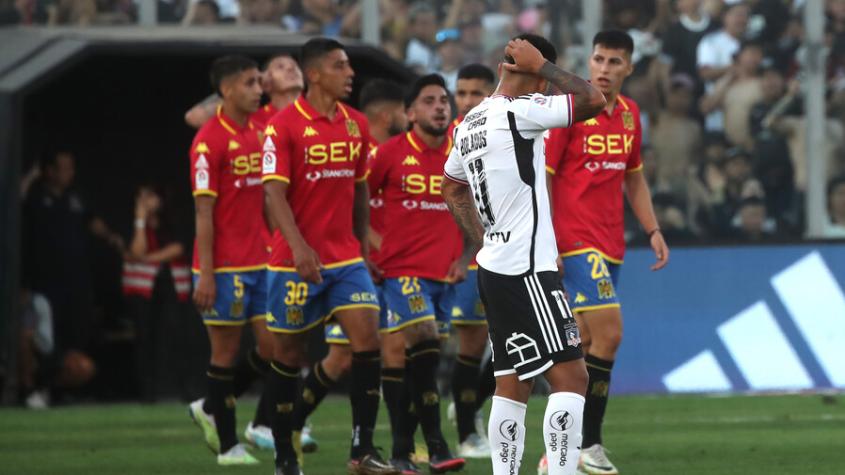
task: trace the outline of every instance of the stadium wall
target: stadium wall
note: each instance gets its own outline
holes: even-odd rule
[[[618,357],[612,386],[614,393],[742,392],[814,391],[845,387],[845,245],[820,243],[802,245],[673,249],[669,267],[659,273],[648,270],[655,257],[650,250],[632,250],[626,257],[619,290],[625,321],[625,337]]]

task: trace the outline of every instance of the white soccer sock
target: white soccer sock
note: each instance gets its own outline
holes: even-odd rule
[[[490,445],[493,470],[493,475],[518,475],[524,449],[525,435],[525,418],[527,405],[522,403],[498,396],[493,396],[488,429],[488,434]]]
[[[567,392],[557,392],[549,396],[543,423],[543,436],[545,441],[549,475],[568,475],[576,473],[581,447],[583,414],[585,398],[579,394]]]

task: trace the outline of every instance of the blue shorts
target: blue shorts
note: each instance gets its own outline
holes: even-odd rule
[[[451,323],[454,325],[478,325],[487,323],[486,314],[483,304],[480,299],[477,281],[477,276],[478,272],[477,267],[469,270],[465,280],[455,285],[455,299],[451,314]]]
[[[318,325],[339,311],[357,308],[368,308],[379,311],[379,302],[375,287],[363,262],[358,261],[347,265],[322,270],[321,275],[323,280],[322,284],[312,284],[303,281],[295,270],[268,270],[268,296],[269,302],[267,318],[268,329],[273,332],[284,333],[299,333],[304,332]]]
[[[339,323],[333,321],[325,325],[325,342],[329,344],[349,345],[349,340]],[[380,303],[379,326],[381,332],[387,332],[387,323],[389,311],[384,303],[383,285],[376,285],[377,296]]]
[[[437,323],[439,333],[441,338],[447,338],[450,330],[449,322],[454,301],[454,286],[445,282],[413,277],[398,277],[384,280],[384,298],[389,311],[387,321],[387,331],[391,333],[416,323],[433,320]]]
[[[613,260],[593,248],[576,254],[563,257],[564,269],[564,286],[569,296],[570,306],[575,313],[606,308],[621,307],[615,288],[617,284],[621,270],[621,262]]]
[[[201,314],[205,325],[227,325],[232,326],[243,325],[250,321],[264,318],[267,311],[267,299],[266,270],[240,271],[215,273],[216,298],[213,308],[208,312]],[[195,273],[193,277],[194,287],[198,284],[199,275]]]

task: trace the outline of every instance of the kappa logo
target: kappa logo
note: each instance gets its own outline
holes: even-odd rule
[[[518,423],[514,420],[510,419],[506,419],[501,423],[499,427],[500,435],[506,439],[512,442],[516,441],[519,435],[519,427]]]
[[[237,150],[240,148],[240,144],[237,142],[233,140],[230,140],[228,144],[228,151],[232,151]]]
[[[269,137],[278,135],[273,125],[270,125],[265,128],[264,135],[269,138]]]
[[[407,155],[403,161],[402,160],[402,165],[410,166],[419,165],[420,165],[420,163],[418,159],[412,155]]]
[[[319,135],[317,131],[312,127],[310,126],[306,126],[303,133],[302,137],[314,137]]]
[[[549,419],[549,423],[550,427],[557,431],[565,431],[572,427],[574,423],[574,419],[571,414],[567,411],[557,411],[551,415]]]
[[[585,121],[581,122],[586,126],[598,126],[599,124],[598,120],[595,118],[590,118]]]
[[[209,153],[210,150],[206,142],[200,142],[195,149],[195,152],[200,154],[205,153]]]
[[[576,299],[575,297],[574,303],[579,304],[584,303],[588,300],[586,296],[580,292],[576,292]]]

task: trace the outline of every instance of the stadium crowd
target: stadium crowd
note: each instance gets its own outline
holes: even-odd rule
[[[643,128],[643,164],[654,194],[655,211],[670,245],[716,242],[770,242],[800,238],[804,232],[804,196],[808,185],[805,165],[810,160],[825,160],[830,181],[827,184],[827,238],[845,238],[845,0],[827,1],[826,47],[829,49],[826,144],[809,157],[806,148],[799,73],[804,57],[800,0],[605,0],[605,26],[627,30],[635,40],[635,73],[627,80],[625,93],[640,105]],[[149,290],[160,279],[159,264],[170,263],[166,302],[171,312],[187,312],[185,278],[190,237],[167,219],[166,197],[152,187],[139,188],[135,213],[137,221],[155,223],[149,234],[114,232],[89,212],[73,187],[74,156],[62,153],[46,156],[39,170],[27,177],[23,188],[24,218],[33,236],[51,237],[37,228],[59,217],[64,235],[75,238],[57,243],[39,241],[29,243],[36,255],[54,264],[62,259],[92,260],[92,252],[86,242],[92,235],[126,259],[131,314],[150,325],[145,334],[144,347],[153,348],[152,325],[142,315],[162,313],[149,301]],[[451,0],[412,2],[407,0],[380,0],[383,49],[420,73],[439,72],[453,91],[458,68],[474,61],[494,67],[501,54],[503,39],[520,32],[550,33],[547,2],[542,0]],[[360,2],[342,0],[159,0],[159,22],[192,25],[220,24],[271,24],[297,33],[360,37]],[[0,24],[88,25],[136,22],[138,3],[131,0],[0,0]],[[50,313],[48,301],[62,301],[53,305],[53,321],[71,322],[54,313],[76,308],[75,314],[90,316],[92,275],[62,276],[37,272],[49,266],[34,266],[27,285],[41,278],[54,279],[36,284],[55,291],[55,295],[24,295],[22,313],[26,315],[23,353],[52,353],[52,334],[44,331],[44,314]],[[92,378],[96,368],[83,353],[48,364],[58,365],[56,385],[76,386]],[[577,13],[567,17],[558,42],[569,46],[583,42]],[[55,328],[75,341],[73,347],[86,347],[91,337],[84,332],[91,322],[75,322],[72,329]],[[26,394],[37,386],[35,360],[23,358],[23,379]],[[153,399],[155,369],[147,366],[137,382],[146,399]],[[646,242],[634,218],[626,221],[631,225],[626,237],[631,244]],[[580,2],[567,0],[565,11],[577,12]],[[44,405],[38,397],[31,401],[34,406]],[[56,255],[38,254],[50,248]],[[154,266],[132,264],[153,261]]]

